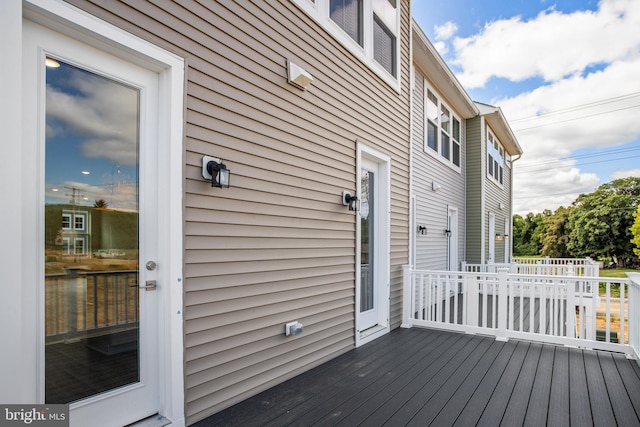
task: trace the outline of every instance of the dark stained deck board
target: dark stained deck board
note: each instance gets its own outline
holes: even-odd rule
[[[380,372],[384,375],[377,381],[369,385],[360,393],[352,393],[349,386],[343,392],[335,396],[334,402],[325,402],[332,405],[333,410],[328,412],[327,405],[314,408],[309,414],[309,418],[317,417],[318,421],[313,425],[328,425],[332,426],[343,424],[349,425],[349,418],[361,419],[378,407],[380,402],[393,395],[403,387],[409,380],[417,375],[424,366],[419,362],[427,357],[434,358],[441,357],[445,350],[458,342],[463,343],[462,337],[450,337],[436,341],[430,341],[429,346],[421,349],[405,362],[388,367]]]
[[[608,397],[607,389],[598,357],[597,352],[585,352],[584,357],[584,362],[587,384],[589,391],[590,402],[594,425],[615,425],[615,417]],[[604,400],[602,396],[607,396]]]
[[[470,336],[462,347],[450,347],[439,359],[435,360],[407,383],[400,392],[394,395],[362,421],[369,426],[382,425],[393,418],[394,422],[397,418],[406,418],[410,414],[407,421],[414,415],[413,409],[428,395],[437,391],[451,374],[453,370],[466,360],[473,352],[475,347],[482,344],[483,338]],[[400,421],[395,425],[403,425]]]
[[[573,425],[591,425],[593,422],[591,414],[588,385],[587,380],[583,352],[577,349],[571,348],[569,350],[569,411],[570,423]]]
[[[334,425],[347,414],[350,407],[356,407],[363,403],[362,397],[371,398],[375,391],[412,368],[421,366],[420,361],[427,357],[439,357],[434,352],[440,352],[460,339],[449,334],[441,334],[437,339],[431,340],[422,346],[413,346],[403,352],[404,357],[398,357],[383,364],[365,378],[359,372],[357,380],[352,376],[346,376],[337,384],[338,388],[336,392],[322,396],[318,395],[291,409],[286,413],[263,425],[284,425],[298,418],[299,414],[303,414],[304,423],[308,425],[316,424]]]
[[[502,420],[517,380],[518,374],[522,368],[529,346],[528,342],[517,342],[516,347],[501,376],[493,392],[477,425],[482,426],[494,426],[496,419]]]
[[[553,368],[553,364],[555,353],[555,346],[543,346],[537,367],[533,386],[530,397],[530,403],[525,418],[524,426],[537,426],[546,425],[549,406],[549,401]]]
[[[616,359],[624,358],[624,356],[609,353],[599,352],[598,356],[607,388],[609,399],[618,425],[623,426],[639,425],[638,417],[635,411],[623,382],[619,375],[619,372],[616,366]]]
[[[463,426],[476,425],[484,412],[487,404],[501,377],[504,368],[510,359],[517,346],[517,342],[511,341],[504,344],[494,363],[489,370],[468,401],[465,407],[453,425]]]
[[[443,401],[442,396],[439,400],[433,399],[421,411],[412,421],[413,424],[418,424],[422,421],[430,423],[434,425],[451,425],[456,421],[481,382],[487,374],[505,344],[504,342],[494,341],[490,348],[485,352],[481,360],[467,377],[463,384],[459,385],[454,394],[447,393],[444,397],[449,399],[446,403],[439,408],[436,404],[437,401]]]
[[[574,425],[640,425],[640,371],[636,361],[629,360],[622,354],[601,352],[513,340],[503,343],[487,337],[417,328],[395,330],[371,343],[346,353],[326,363],[195,424],[199,427],[212,426],[292,426],[417,425],[449,426],[488,425]]]

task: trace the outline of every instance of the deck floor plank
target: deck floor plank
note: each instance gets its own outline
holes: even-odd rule
[[[611,353],[599,352],[598,356],[605,381],[610,402],[618,425],[625,426],[640,425],[640,421],[630,400],[627,390],[616,366],[616,356],[622,358],[625,356],[615,355]]]
[[[594,425],[600,426],[616,425],[615,418],[608,395],[607,389],[598,357],[596,351],[586,351],[584,354],[584,361],[585,373],[587,381],[591,409]]]
[[[536,370],[540,357],[543,345],[539,343],[531,343],[519,374],[505,413],[501,421],[500,425],[506,427],[523,425],[529,404],[535,378]]]
[[[392,418],[401,417],[403,413],[410,411],[422,396],[417,396],[422,391],[429,393],[444,383],[451,374],[453,370],[467,359],[473,351],[483,340],[475,336],[465,336],[461,346],[453,346],[446,350],[439,359],[424,369],[416,376],[408,382],[402,390],[390,398],[381,406],[365,419],[364,423],[369,426],[382,425]]]
[[[467,403],[454,424],[463,427],[477,424],[485,410],[491,396],[495,390],[504,370],[517,346],[515,341],[506,342],[491,367]]]
[[[398,378],[404,375],[413,375],[412,369],[422,366],[421,362],[426,358],[436,357],[431,353],[437,352],[455,342],[455,338],[446,334],[442,334],[422,345],[417,345],[405,351],[407,358],[398,358],[387,363],[383,366],[377,367],[375,371],[363,379],[359,376],[359,381],[354,381],[354,378],[346,377],[340,382],[338,392],[321,402],[316,399],[311,399],[303,404],[300,409],[306,412],[303,418],[307,425],[334,425],[347,415],[381,391],[385,390]]]
[[[573,425],[593,425],[590,405],[588,384],[586,374],[584,359],[584,351],[579,349],[571,348],[569,351],[569,409],[570,423]]]
[[[555,353],[551,385],[549,405],[548,424],[556,426],[569,425],[570,422],[568,409],[570,408],[569,391],[570,393],[569,382],[569,356],[568,348],[562,347],[557,347]]]
[[[457,389],[455,395],[451,396],[446,404],[441,409],[437,408],[433,408],[431,413],[435,413],[435,419],[429,420],[434,425],[453,425],[464,409],[468,402],[471,398],[497,358],[505,343],[499,341],[495,341],[483,356],[482,359],[467,378],[464,383]],[[426,415],[419,414],[414,420],[428,419]],[[436,410],[440,411],[436,413]]]
[[[578,349],[513,340],[504,343],[488,337],[418,328],[394,330],[383,337],[349,352],[194,424],[195,427],[225,426],[309,426],[402,425],[465,426],[482,424],[511,426],[516,425],[538,426],[543,425],[640,425],[640,371],[636,361],[629,360],[622,354]]]
[[[351,426],[366,418],[375,411],[396,395],[402,392],[404,387],[413,379],[428,367],[424,365],[424,360],[438,360],[444,357],[445,352],[449,349],[461,349],[469,338],[461,339],[465,336],[459,335],[456,339],[447,341],[440,346],[433,352],[429,354],[429,358],[423,359],[399,375],[389,378],[378,386],[369,390],[372,394],[368,396],[357,396],[358,402],[354,402],[354,408],[334,424],[338,426]]]
[[[523,366],[525,358],[529,348],[529,342],[516,342],[516,348],[510,358],[497,384],[477,425],[482,426],[494,426],[497,420],[501,421],[503,417],[517,381],[517,377]]]

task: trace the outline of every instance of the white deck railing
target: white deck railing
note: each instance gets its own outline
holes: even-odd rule
[[[462,271],[471,272],[490,272],[495,273],[501,268],[506,268],[512,273],[534,275],[582,276],[595,277],[599,277],[599,263],[596,262],[589,258],[576,259],[564,258],[554,258],[546,257],[544,258],[516,258],[510,263],[471,264],[471,263],[462,262]]]
[[[404,292],[403,327],[419,326],[490,335],[502,340],[513,338],[627,353],[636,357],[640,352],[640,276],[628,279],[568,276],[512,274],[505,267],[497,272],[451,272],[415,270],[407,266],[404,270]]]

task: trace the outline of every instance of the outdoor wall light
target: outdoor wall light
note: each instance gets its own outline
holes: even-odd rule
[[[230,180],[230,171],[220,159],[207,156],[204,156],[202,160],[202,174],[204,178],[211,181],[211,186],[221,188],[229,188]]]
[[[357,196],[355,196],[351,195],[351,193],[347,191],[343,191],[342,196],[342,203],[344,206],[348,206],[350,211],[359,211],[360,209],[360,202]]]
[[[426,235],[427,233],[427,227],[422,225],[419,225],[418,228],[418,233],[422,235]]]
[[[451,230],[449,229],[444,229],[444,233],[442,233],[448,237],[450,237],[451,233]]]
[[[496,240],[503,240],[503,235],[499,233],[496,233],[495,236]]]

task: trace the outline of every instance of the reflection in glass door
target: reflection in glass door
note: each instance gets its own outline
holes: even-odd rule
[[[374,280],[375,276],[375,223],[375,176],[374,172],[366,169],[361,169],[361,185],[360,192],[361,196],[360,225],[360,300],[359,311],[361,315],[368,312],[373,314],[368,322],[364,322],[359,326],[364,329],[375,325],[377,319],[374,312],[375,306],[375,284]]]
[[[138,287],[139,231],[139,120],[140,98],[139,90],[54,58],[47,58],[46,67],[45,207],[44,212],[45,272],[45,402],[50,403],[69,403],[135,382],[140,381],[139,346],[139,291]]]

